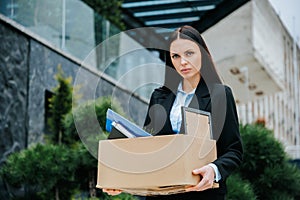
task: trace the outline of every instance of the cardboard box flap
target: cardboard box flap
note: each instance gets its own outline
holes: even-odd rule
[[[159,170],[172,164],[182,156],[190,147],[196,138],[185,135],[168,135],[166,136],[146,137],[130,139],[106,140],[99,142],[99,162],[104,165],[117,171],[136,174],[141,173],[147,173]],[[198,158],[202,159],[215,149],[215,141],[211,140],[203,139],[197,148],[199,148],[198,153]]]
[[[147,188],[141,189],[130,189],[124,188],[123,191],[134,195],[148,196],[157,195],[166,195],[182,193],[186,192],[185,189],[186,186],[180,185],[173,185],[175,186],[159,187],[153,188],[151,189]]]
[[[172,186],[161,187],[147,188],[134,189],[130,188],[123,188],[123,192],[126,192],[135,195],[147,196],[158,195],[168,195],[182,193],[186,192],[186,187],[188,186],[182,185],[174,185]],[[219,183],[215,183],[214,181],[213,186],[213,188],[219,188]]]

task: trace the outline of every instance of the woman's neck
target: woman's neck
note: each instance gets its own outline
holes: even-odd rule
[[[187,93],[191,92],[193,90],[197,87],[199,82],[200,82],[201,77],[199,73],[198,75],[197,75],[194,77],[192,77],[188,79],[183,79],[183,83],[182,87],[183,91],[185,91]]]

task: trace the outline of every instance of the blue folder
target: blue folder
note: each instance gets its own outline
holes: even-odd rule
[[[106,131],[111,132],[113,127],[112,123],[115,122],[122,125],[125,128],[136,137],[142,137],[153,136],[135,124],[123,117],[117,113],[110,109],[108,109],[106,115]]]

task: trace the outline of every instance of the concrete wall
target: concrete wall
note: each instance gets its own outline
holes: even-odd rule
[[[258,60],[263,63],[266,69],[272,76],[276,77],[275,80],[282,84],[285,76],[284,71],[285,66],[284,59],[285,52],[283,47],[284,45],[284,35],[285,31],[281,22],[279,18],[272,7],[268,1],[264,0],[265,1],[254,0],[252,3],[252,26],[253,44],[254,52]]]
[[[266,127],[274,131],[274,136],[283,143],[287,153],[294,159],[300,159],[300,129],[299,125],[300,121],[299,115],[300,111],[299,107],[300,101],[299,87],[300,75],[299,69],[300,57],[300,52],[299,47],[294,46],[292,37],[285,28],[273,8],[267,0],[252,0],[247,3],[226,17],[206,31],[203,35],[210,49],[217,67],[225,83],[232,87],[238,106],[239,119],[242,124],[252,123],[259,119],[264,119],[266,123]],[[233,74],[231,69],[238,69],[240,73]]]
[[[278,17],[267,0],[260,1],[254,0],[247,3],[223,19],[215,25],[206,31],[203,35],[210,49],[217,68],[225,83],[232,87],[237,103],[245,103],[259,99],[265,96],[269,96],[282,91],[284,87],[284,73],[283,72],[284,68],[283,27]]]

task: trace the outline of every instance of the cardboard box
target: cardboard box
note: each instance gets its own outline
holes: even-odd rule
[[[192,174],[192,170],[203,166],[215,160],[217,155],[216,148],[216,141],[205,135],[210,133],[210,126],[208,117],[189,115],[188,113],[186,123],[194,123],[191,126],[187,125],[186,130],[188,134],[184,135],[182,134],[161,136],[108,140],[99,141],[97,188],[101,188],[120,189],[128,193],[146,196],[149,195],[163,195],[184,192],[186,186],[196,185],[199,181],[200,177]],[[199,130],[202,134],[196,134]],[[195,127],[196,122],[199,126]]]

